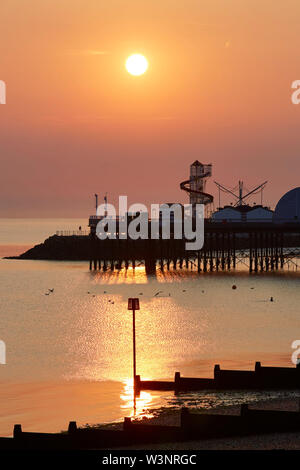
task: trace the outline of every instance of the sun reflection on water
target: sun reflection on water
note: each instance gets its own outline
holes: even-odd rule
[[[95,271],[91,271],[89,274],[93,277],[96,282],[100,282],[104,284],[147,284],[149,281],[148,276],[146,275],[144,266],[136,266],[134,270],[131,265],[128,269],[123,268],[119,270],[109,271],[103,272]]]
[[[134,399],[133,384],[133,379],[127,379],[123,382],[124,386],[124,392],[120,396],[123,403],[121,405],[121,409],[124,410],[128,409],[130,412],[130,417],[150,418],[153,417],[153,413],[149,411],[150,406],[153,405],[153,398],[150,392],[141,391],[139,396]]]

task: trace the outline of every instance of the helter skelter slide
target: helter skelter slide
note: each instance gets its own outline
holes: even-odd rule
[[[189,194],[190,200],[190,204],[203,204],[206,206],[213,203],[214,197],[210,194],[205,192],[206,181],[208,177],[212,175],[212,164],[203,164],[196,160],[190,167],[190,179],[184,181],[180,183],[180,189],[185,191]]]

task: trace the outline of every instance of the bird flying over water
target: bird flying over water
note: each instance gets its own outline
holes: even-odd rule
[[[164,292],[162,291],[158,291],[158,292],[153,295],[155,296],[159,295],[157,294]]]

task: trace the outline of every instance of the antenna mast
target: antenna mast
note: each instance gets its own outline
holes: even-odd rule
[[[219,183],[215,181],[214,182],[217,186],[219,190],[219,207],[220,205],[220,191],[222,191],[233,196],[235,196],[234,197],[236,201],[234,205],[234,207],[241,206],[246,203],[246,199],[250,196],[255,194],[260,191],[261,193],[261,205],[262,203],[262,197],[263,190],[265,187],[268,181],[266,181],[263,183],[259,185],[249,192],[244,195],[243,194],[243,188],[244,186],[243,181],[239,181],[238,190],[238,194],[236,194],[231,190],[227,188]]]

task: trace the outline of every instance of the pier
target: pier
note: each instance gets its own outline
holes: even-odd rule
[[[147,274],[155,274],[156,270],[167,271],[181,269],[204,273],[210,272],[229,271],[241,268],[245,269],[252,273],[275,271],[286,268],[296,270],[300,267],[300,223],[264,223],[260,222],[242,223],[224,223],[214,222],[209,219],[205,220],[204,233],[204,244],[201,250],[195,251],[185,250],[186,239],[174,239],[174,234],[171,229],[170,239],[163,239],[160,233],[159,239],[140,239],[120,238],[117,223],[115,237],[111,239],[99,240],[95,232],[98,219],[94,216],[90,232],[81,231],[59,232],[47,239],[44,243],[37,245],[18,257],[12,258],[25,259],[83,261],[89,261],[89,270],[98,271],[112,271],[137,267],[143,265]]]
[[[205,239],[203,248],[198,251],[185,250],[186,239],[175,239],[171,230],[171,238],[167,240],[162,238],[142,240],[120,239],[117,224],[116,239],[99,240],[92,229],[90,239],[90,269],[105,271],[131,267],[135,268],[137,264],[144,264],[147,273],[154,273],[157,267],[162,270],[179,269],[184,268],[200,272],[227,271],[234,269],[241,265],[246,266],[250,273],[283,269],[285,265],[292,266],[297,269],[300,256],[300,223],[281,224],[256,222],[246,223],[220,223],[206,220],[204,234]]]

